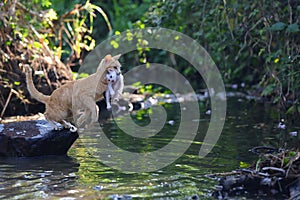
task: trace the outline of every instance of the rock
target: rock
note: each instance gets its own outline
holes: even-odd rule
[[[79,136],[77,132],[72,132],[66,129],[58,131],[53,130],[47,121],[43,120],[30,120],[32,121],[13,122],[5,124],[0,124],[0,157],[26,157],[48,155],[65,155],[71,146],[78,137]]]

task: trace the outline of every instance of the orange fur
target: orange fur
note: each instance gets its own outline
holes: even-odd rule
[[[54,122],[62,123],[66,128],[75,128],[69,123],[64,120],[73,120],[77,127],[81,127],[86,126],[98,120],[98,108],[95,102],[103,98],[103,94],[107,88],[107,82],[105,79],[105,73],[108,68],[112,68],[120,73],[120,68],[121,66],[118,60],[121,55],[120,54],[113,57],[110,55],[106,55],[104,59],[102,59],[95,73],[90,75],[89,77],[69,82],[58,88],[49,96],[43,94],[38,91],[35,87],[32,80],[32,75],[30,66],[25,66],[26,74],[27,89],[30,93],[32,97],[45,104],[46,110],[44,114],[47,121],[56,129],[59,127]]]

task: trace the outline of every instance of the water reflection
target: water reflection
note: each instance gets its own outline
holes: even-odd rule
[[[43,157],[23,158],[0,158],[0,198],[7,199],[13,198],[16,199],[22,198],[23,199],[31,199],[46,198],[50,196],[54,193],[65,190],[72,187],[76,184],[77,174],[79,167],[79,163],[73,158],[66,156],[47,156]]]

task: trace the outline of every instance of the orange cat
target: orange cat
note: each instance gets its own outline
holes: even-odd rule
[[[60,128],[56,123],[61,123],[65,128],[69,128],[73,132],[77,131],[77,128],[67,121],[65,120],[74,121],[77,127],[82,127],[97,121],[98,119],[98,108],[96,104],[96,101],[100,100],[107,88],[107,81],[105,76],[108,69],[114,69],[117,73],[121,73],[120,69],[121,65],[118,60],[122,54],[118,55],[113,57],[110,55],[105,56],[101,61],[95,73],[86,78],[81,79],[69,82],[56,89],[51,95],[45,95],[38,91],[35,87],[32,80],[32,71],[29,65],[25,66],[26,76],[27,88],[32,97],[45,104],[46,110],[44,114],[46,119],[56,131]]]

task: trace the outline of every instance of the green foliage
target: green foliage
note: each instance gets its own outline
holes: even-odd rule
[[[71,67],[80,65],[87,51],[91,51],[95,46],[96,43],[92,35],[94,24],[94,17],[99,16],[105,20],[98,28],[106,25],[111,32],[112,29],[109,20],[102,8],[93,4],[88,0],[63,1],[53,0],[35,0],[31,1],[19,0],[14,1],[3,1],[0,8],[0,39],[3,43],[0,54],[0,108],[2,115],[5,111],[9,111],[10,115],[23,114],[24,110],[28,111],[27,105],[21,104],[20,102],[27,104],[28,100],[24,97],[23,92],[27,95],[26,85],[24,83],[24,74],[23,65],[28,64],[36,70],[43,72],[43,76],[38,76],[39,87],[42,87],[42,91],[50,91],[54,89],[64,81],[72,79]]]
[[[152,1],[154,0],[119,0],[101,1],[91,0],[92,3],[102,8],[107,13],[108,17],[112,24],[111,25],[114,32],[119,31],[121,32],[125,31],[134,27],[136,21],[141,19],[146,11],[149,9],[150,5],[156,2],[158,0]],[[95,29],[93,34],[93,38],[95,38],[99,43],[102,39],[107,37],[107,29],[99,28],[103,23],[103,19],[95,19]],[[109,32],[110,36],[113,32]]]
[[[280,31],[285,29],[286,25],[286,24],[282,22],[278,22],[274,24],[270,27],[271,32],[272,31]]]
[[[244,82],[248,85],[259,85],[264,88],[262,95],[270,97],[276,102],[286,105],[287,100],[294,102],[300,97],[300,73],[299,69],[300,55],[299,21],[300,13],[300,3],[297,1],[245,1],[241,2],[236,0],[221,1],[217,0],[192,1],[172,0],[166,1],[160,0],[145,14],[145,18],[140,23],[145,24],[147,26],[158,26],[173,29],[188,35],[197,40],[210,54],[223,74],[224,81],[228,83]],[[194,72],[184,68],[180,70],[191,76]]]

